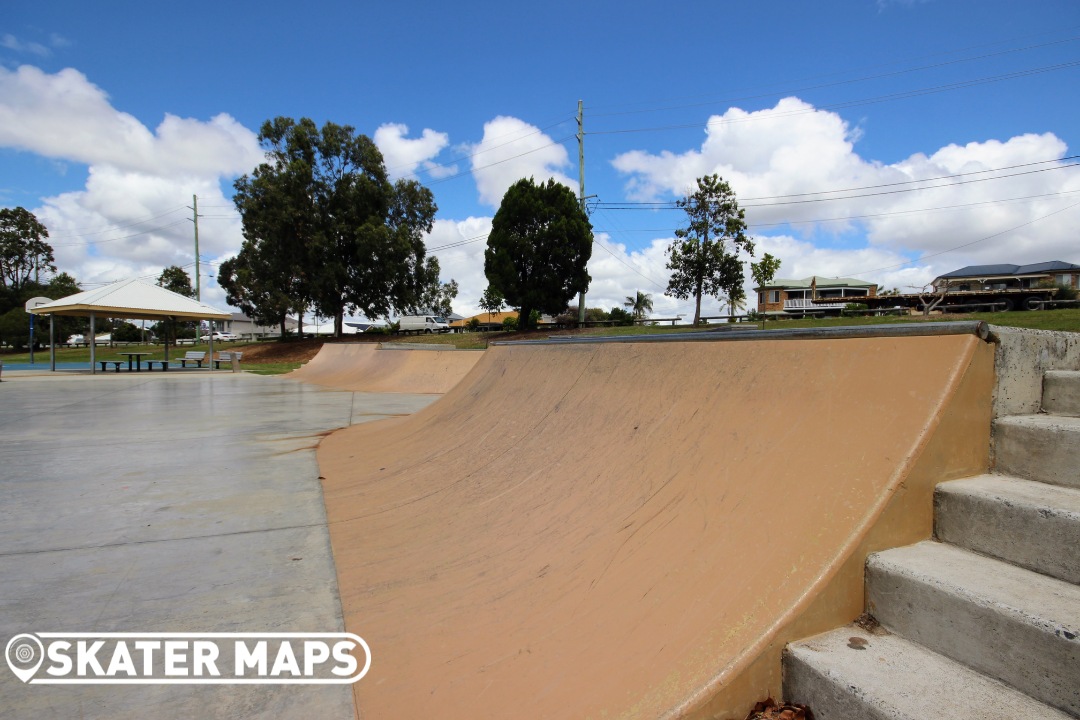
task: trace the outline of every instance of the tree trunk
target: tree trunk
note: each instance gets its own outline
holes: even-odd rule
[[[695,290],[695,314],[693,323],[696,328],[700,321],[700,316],[701,302],[703,290],[703,283],[699,281]]]
[[[336,338],[341,339],[343,336],[343,319],[344,309],[339,307],[336,312],[334,320],[334,334]]]
[[[287,337],[287,328],[286,324],[287,320],[287,312],[282,312],[279,317],[280,331],[280,337],[281,341],[285,341]]]
[[[518,330],[525,330],[529,329],[529,319],[533,308],[523,306],[520,311],[518,321]]]

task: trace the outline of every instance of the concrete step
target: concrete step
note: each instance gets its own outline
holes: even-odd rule
[[[867,562],[867,610],[887,629],[1009,685],[1039,701],[1080,717],[1080,587],[943,543],[925,542],[871,555]]]
[[[784,654],[783,695],[788,702],[807,704],[816,720],[1002,720],[1033,719],[1062,720],[1068,716],[1006,685],[896,635],[871,633],[852,625],[789,645]]]
[[[999,475],[985,475],[938,484],[935,495],[935,534],[939,540],[1007,561],[1025,568],[1075,584],[1080,584],[1080,490]]]
[[[1057,415],[1080,416],[1080,371],[1062,371],[1048,371],[1044,374],[1043,387],[1042,408],[1044,412]]]
[[[1005,474],[1067,487],[1080,488],[1080,418],[1051,415],[1005,416],[994,421],[995,459],[997,472]]]

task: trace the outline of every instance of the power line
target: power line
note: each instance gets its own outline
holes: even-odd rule
[[[469,160],[483,154],[499,148],[514,144],[528,138],[564,124],[574,119],[564,117],[559,120],[543,127],[537,128],[529,132],[502,143],[484,148],[470,153],[462,153],[448,159],[441,164],[454,163]],[[415,163],[411,163],[385,168],[389,171],[405,168]],[[514,133],[505,133],[490,139],[495,140],[505,137],[510,137]],[[418,172],[411,171],[405,175],[418,177]]]
[[[794,225],[812,224],[874,218],[908,214],[960,209],[985,205],[991,205],[1061,196],[1078,193],[1080,190],[1065,191],[974,202],[943,206],[918,208],[888,212],[841,216],[800,220],[790,220],[767,223],[749,223],[747,228],[761,228]],[[619,229],[619,232],[630,233],[664,233],[674,231],[670,226],[663,228],[636,228],[632,230]],[[595,230],[599,232],[609,232],[605,230]]]
[[[452,175],[437,179],[432,180],[427,183],[428,186],[437,184],[469,175],[477,171],[489,168],[551,147],[559,146],[571,139],[575,139],[577,135],[570,135],[548,143],[544,145],[510,157],[481,166],[476,167]]]
[[[724,99],[717,99],[687,104],[603,113],[590,113],[591,117],[606,117],[684,109],[713,105],[735,103],[828,88],[897,76],[967,62],[971,62],[999,56],[1078,41],[1080,37],[1071,37],[1064,39],[1018,48],[1014,48],[976,56],[957,59],[890,72],[827,83]]]
[[[866,274],[898,268],[922,262],[926,260],[986,241],[1006,234],[1074,208],[1080,206],[1079,202],[999,232],[937,252],[924,255],[914,260],[894,265],[851,273],[851,275]]]
[[[183,218],[168,224],[120,237],[98,240],[82,242],[60,243],[55,244],[54,247],[88,246],[106,244],[157,232],[173,227],[184,224],[189,219]]]
[[[129,222],[125,224],[115,225],[100,230],[84,231],[76,229],[58,235],[54,234],[50,234],[50,239],[74,237],[82,237],[110,232],[142,224],[167,216],[185,208],[184,206],[178,206],[162,213],[139,220]]]
[[[999,171],[1009,168],[975,171],[948,176],[836,190],[828,190],[788,195],[766,196],[759,198],[747,198],[739,204],[743,208],[759,208],[853,199],[945,188],[996,180],[1004,179],[1080,166],[1080,163],[1070,163],[1047,168],[1037,169],[985,178],[976,178],[931,186],[902,188],[880,192],[859,193],[837,197],[824,197],[753,204],[758,200],[793,198],[842,192],[850,192],[931,182]],[[661,201],[659,202],[644,202],[594,203],[593,208],[609,210],[679,210],[678,201]],[[1055,161],[1040,161],[1012,167],[1023,167]],[[1072,159],[1080,156],[1071,156],[1063,159]]]
[[[824,110],[835,110],[906,99],[998,82],[1080,66],[1080,60],[1064,63],[1008,73],[1003,75],[984,77],[960,82],[863,99],[822,105],[805,109],[774,113],[764,116],[759,113],[752,113],[740,118],[716,118],[705,123],[706,127],[731,124],[807,114]],[[701,123],[684,123],[660,126],[591,131],[590,135],[602,135],[653,132],[682,129],[692,129],[701,127]]]

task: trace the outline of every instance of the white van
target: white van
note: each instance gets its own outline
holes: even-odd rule
[[[419,315],[415,316],[404,316],[399,319],[399,332],[404,333],[444,333],[449,332],[450,328],[445,318],[429,315]]]

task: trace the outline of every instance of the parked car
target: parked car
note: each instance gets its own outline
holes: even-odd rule
[[[208,341],[212,339],[215,342],[229,342],[236,341],[240,339],[238,335],[231,333],[216,331],[206,337]]]
[[[77,345],[84,344],[87,342],[84,335],[80,334],[74,334],[67,339],[66,343],[70,345]]]

